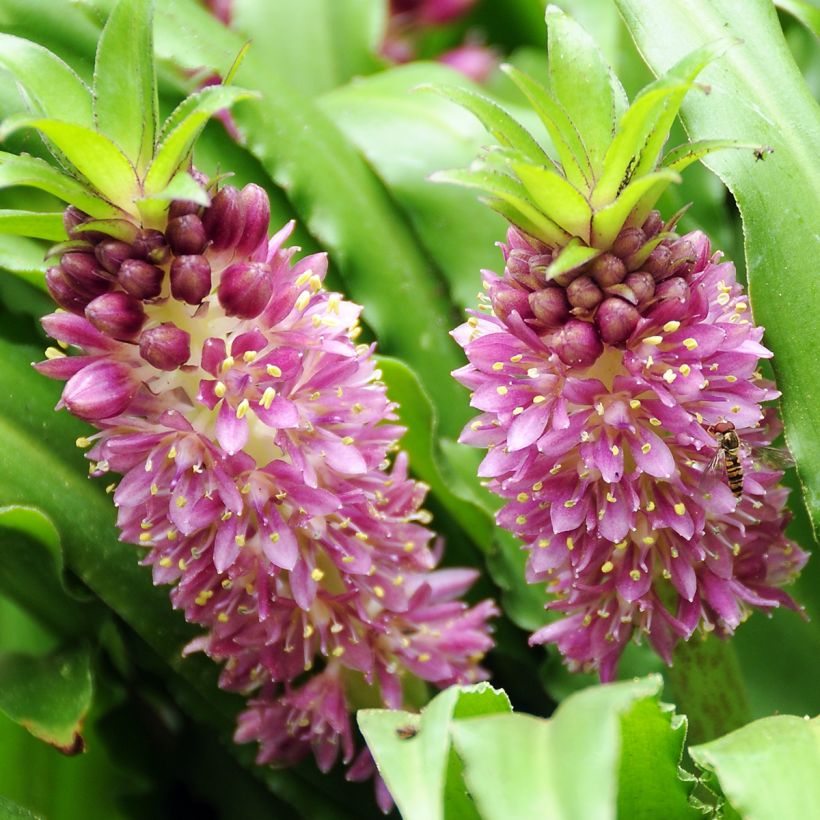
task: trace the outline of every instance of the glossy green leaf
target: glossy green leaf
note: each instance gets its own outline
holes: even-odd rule
[[[106,136],[90,129],[67,122],[47,119],[39,119],[22,116],[14,116],[4,121],[2,131],[5,136],[21,128],[35,128],[45,135],[65,159],[105,197],[125,209],[129,210],[137,189],[137,181],[134,168],[119,148]]]
[[[556,6],[547,8],[548,50],[551,91],[578,131],[594,175],[598,176],[618,118],[626,110],[627,102],[625,93],[601,54],[599,48],[585,30]]]
[[[494,716],[478,719],[457,721],[452,730],[455,747],[464,764],[464,777],[483,820],[526,820],[537,817],[560,818],[564,820],[595,820],[614,817],[620,777],[628,779],[627,793],[641,797],[633,782],[640,769],[633,755],[647,763],[663,755],[664,761],[653,776],[670,780],[664,787],[669,796],[659,817],[687,817],[679,812],[680,798],[675,770],[680,753],[680,733],[674,741],[667,736],[669,731],[679,731],[657,705],[662,681],[659,676],[589,688],[567,698],[549,721],[519,714]],[[662,733],[642,725],[645,719],[657,720],[659,715],[668,725]],[[626,817],[648,817],[637,803]],[[652,806],[660,792],[652,790]],[[653,739],[651,749],[647,750],[646,739]],[[633,724],[636,720],[642,726],[639,732]]]
[[[476,817],[464,788],[459,762],[451,748],[450,732],[452,721],[478,716],[512,711],[510,703],[504,692],[482,683],[468,687],[451,687],[435,697],[422,711],[421,715],[402,711],[366,709],[358,712],[357,720],[380,773],[405,820],[441,820],[445,818]]]
[[[502,145],[520,153],[523,158],[539,164],[547,163],[548,158],[543,149],[521,124],[499,105],[485,96],[457,86],[445,85],[422,90],[434,90],[472,113],[485,127],[490,134]]]
[[[701,768],[714,773],[726,798],[741,817],[759,820],[781,820],[788,817],[807,818],[820,816],[820,780],[817,776],[820,766],[820,718],[810,719],[791,716],[777,716],[758,720],[712,742],[689,748],[690,756]]]
[[[11,233],[30,237],[57,241],[66,239],[67,237],[62,219],[62,213],[41,213],[19,210],[0,210],[0,233]]]
[[[254,0],[234,0],[231,5],[231,26],[243,36],[252,40],[254,48],[270,71],[290,77],[298,90],[309,97],[346,83],[358,75],[368,74],[380,67],[381,61],[376,55],[384,35],[387,7],[385,3],[368,0],[300,0],[296,2],[258,2]]]
[[[804,25],[816,38],[820,38],[820,8],[811,0],[776,0],[775,5],[792,15]]]
[[[41,243],[28,238],[11,234],[0,234],[0,269],[16,276],[45,291],[45,282],[44,277],[46,266],[44,259],[44,248]]]
[[[66,754],[76,754],[83,751],[82,726],[91,704],[92,682],[88,650],[63,651],[43,658],[17,653],[0,653],[0,710],[40,739],[56,747]]]
[[[585,246],[578,238],[574,238],[563,247],[547,269],[545,275],[548,282],[565,273],[575,270],[590,261],[601,253],[601,249]]]
[[[97,49],[94,76],[94,111],[97,128],[111,139],[140,172],[146,168],[153,154],[155,135],[157,131],[158,106],[153,51],[153,0],[119,0],[114,7],[102,32]]]
[[[8,34],[0,34],[0,65],[11,72],[21,88],[33,114],[62,120],[86,127],[93,126],[91,94],[90,90],[75,72],[56,55],[36,43]]]
[[[787,442],[796,460],[806,500],[816,531],[820,520],[820,407],[815,350],[820,349],[820,323],[806,320],[820,310],[815,271],[807,261],[818,254],[818,240],[811,228],[820,213],[820,172],[815,158],[820,154],[820,113],[787,48],[773,6],[763,0],[749,0],[741,17],[728,0],[696,0],[686,3],[670,0],[619,0],[618,4],[646,59],[659,72],[683,54],[720,36],[735,35],[743,40],[704,72],[701,79],[711,87],[710,96],[690,95],[683,105],[682,118],[692,140],[720,137],[770,145],[775,152],[759,161],[744,152],[721,152],[704,160],[732,190],[743,218],[748,275],[755,320],[766,328],[765,342],[775,353],[773,363],[781,392]]]
[[[66,202],[74,205],[92,216],[105,218],[121,216],[121,212],[111,204],[92,194],[79,182],[63,173],[42,159],[29,156],[19,156],[0,151],[0,188],[15,186],[30,186],[50,193]]]
[[[184,100],[172,114],[163,129],[161,142],[145,178],[144,189],[147,196],[155,196],[164,189],[188,158],[195,142],[209,118],[219,111],[230,107],[239,100],[253,96],[253,92],[230,86],[217,85],[208,87]]]

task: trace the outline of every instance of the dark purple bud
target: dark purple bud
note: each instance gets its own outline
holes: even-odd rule
[[[536,318],[547,327],[553,327],[562,323],[569,315],[569,306],[564,289],[556,287],[547,287],[529,294],[529,306]]]
[[[133,243],[133,255],[156,265],[161,265],[167,262],[170,257],[170,250],[166,241],[165,235],[160,231],[153,229],[144,229],[139,231]]]
[[[116,274],[119,270],[122,263],[131,256],[132,252],[131,246],[124,242],[114,239],[109,238],[100,242],[95,249],[95,256],[102,267],[111,274]]]
[[[489,294],[495,315],[503,321],[507,320],[512,312],[516,312],[524,318],[529,317],[531,312],[527,292],[501,283],[496,283],[490,287]]]
[[[128,259],[123,262],[118,274],[118,282],[125,291],[137,298],[143,300],[154,299],[161,294],[164,272],[158,267],[140,259]]]
[[[206,257],[201,255],[186,255],[176,257],[172,264],[170,274],[171,291],[174,298],[192,305],[198,305],[207,297],[211,289],[211,267]]]
[[[216,251],[223,251],[234,247],[241,238],[244,225],[244,221],[239,190],[233,186],[227,185],[218,191],[212,200],[211,204],[204,212],[202,220],[207,236],[211,243],[211,247]]]
[[[169,207],[168,214],[168,220],[191,214],[198,215],[201,207],[198,203],[187,200],[174,200]]]
[[[642,269],[652,274],[656,281],[661,281],[670,275],[669,264],[672,254],[670,248],[665,245],[659,245],[652,250],[649,256],[643,264]]]
[[[86,318],[99,330],[112,338],[124,341],[129,341],[135,338],[142,326],[146,318],[141,302],[129,294],[119,291],[115,291],[99,296],[89,303],[85,310]]]
[[[570,366],[586,367],[592,365],[603,352],[603,347],[596,328],[592,323],[571,318],[562,328],[551,335],[547,341],[555,350],[561,361]]]
[[[657,301],[672,299],[686,300],[689,296],[689,288],[685,280],[680,277],[672,277],[659,284],[656,288],[655,295]]]
[[[271,297],[273,288],[271,267],[264,263],[234,263],[222,272],[218,293],[219,300],[228,315],[246,319],[254,318],[263,311]]]
[[[63,255],[60,262],[61,267],[76,290],[83,295],[93,298],[110,290],[112,283],[111,277],[99,267],[93,254],[72,252]]]
[[[602,289],[619,283],[623,281],[626,275],[626,267],[622,259],[611,253],[605,253],[593,260],[591,264],[589,273],[592,278]]]
[[[630,288],[635,295],[639,303],[645,302],[652,298],[655,290],[655,281],[651,274],[645,271],[638,271],[630,273],[624,281],[624,284]]]
[[[45,275],[45,280],[49,293],[59,306],[73,313],[82,315],[86,305],[91,298],[78,292],[71,280],[60,266],[49,267]]]
[[[632,305],[618,297],[609,297],[601,303],[594,320],[600,332],[601,339],[607,344],[614,345],[624,342],[634,330],[640,318],[638,310]]]
[[[131,368],[120,362],[103,359],[84,367],[68,380],[62,394],[62,401],[72,414],[84,419],[95,420],[110,418],[120,414],[127,408],[139,386],[132,377]]]
[[[650,238],[659,232],[663,226],[663,220],[660,214],[656,209],[650,212],[643,225],[642,229],[646,237]]]
[[[682,239],[670,246],[670,256],[668,264],[668,270],[670,275],[687,276],[690,274],[694,265],[697,260],[697,252],[693,244],[689,240]]]
[[[74,230],[77,226],[82,224],[91,218],[89,215],[72,205],[68,205],[63,214],[63,223],[67,234],[70,238],[77,239],[85,238],[82,232],[75,233]]]
[[[644,233],[640,228],[629,227],[623,229],[618,236],[610,250],[612,254],[621,258],[626,259],[637,251],[646,242],[646,237]]]
[[[531,254],[521,249],[513,249],[509,254],[506,262],[505,271],[506,277],[511,279],[529,289],[533,290],[542,287],[545,281],[543,276],[539,278],[533,271],[530,264]]]
[[[144,360],[156,368],[165,371],[175,370],[186,363],[190,356],[190,335],[176,326],[172,323],[164,323],[147,330],[142,333],[139,340],[140,353]]]
[[[190,214],[169,220],[166,230],[166,239],[173,252],[178,255],[184,255],[199,254],[203,252],[207,244],[207,236],[201,219],[197,215]]]
[[[596,283],[588,276],[582,275],[569,284],[566,290],[567,299],[574,308],[592,309],[603,300],[603,293]]]
[[[259,186],[251,183],[245,186],[240,193],[239,201],[243,216],[244,224],[242,233],[236,247],[236,254],[240,256],[250,255],[267,238],[270,220],[270,206],[267,193]]]

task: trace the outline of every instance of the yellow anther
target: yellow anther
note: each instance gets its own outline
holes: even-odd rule
[[[169,529],[166,533],[166,538],[168,541],[172,541],[176,540],[178,534],[176,530],[174,529]]]
[[[257,359],[258,353],[257,351],[249,350],[243,353],[243,361],[247,363],[251,363]]]
[[[522,525],[526,524],[528,518],[524,515],[518,515],[515,520],[517,525]]]
[[[734,556],[740,555],[739,554],[741,550],[741,544],[736,542],[732,544],[732,552]]]
[[[82,436],[75,439],[75,445],[79,448],[86,448],[90,446],[92,442],[87,438]]]
[[[250,405],[248,399],[243,399],[236,408],[235,413],[237,419],[242,419],[247,413],[249,409]]]
[[[316,582],[318,582],[322,580],[324,576],[324,572],[317,567],[312,570],[311,574],[311,578]]]
[[[258,404],[266,409],[270,409],[272,403],[276,396],[276,392],[274,388],[269,386],[265,389],[261,398]]]
[[[304,310],[308,304],[310,300],[310,293],[307,291],[302,291],[296,301],[295,306],[296,310],[300,312]]]
[[[649,500],[645,506],[645,510],[648,512],[652,512],[656,509],[656,505],[654,501],[653,500]]]
[[[610,492],[609,491],[606,495],[606,499],[608,503],[616,503],[617,500],[615,496]]]
[[[309,279],[309,287],[314,293],[319,291],[322,285],[322,281],[319,276],[313,274]]]
[[[671,320],[663,325],[663,330],[667,333],[672,333],[678,330],[680,326],[680,322],[676,320]]]
[[[527,376],[532,379],[536,378],[539,376],[539,372],[538,368],[534,367],[532,367],[527,370]]]
[[[401,586],[404,582],[404,577],[401,575],[397,575],[393,580],[392,582],[394,586]]]
[[[268,364],[266,367],[266,371],[269,376],[276,378],[282,377],[282,372],[281,368],[274,364]]]
[[[629,575],[632,580],[636,581],[640,580],[641,576],[641,572],[638,569],[634,569],[629,572]]]
[[[547,401],[546,397],[542,395],[537,395],[533,398],[532,402],[534,405],[538,405]]]
[[[655,417],[650,417],[649,420],[650,425],[655,426],[661,426],[662,422],[658,419]]]
[[[550,544],[550,539],[545,539],[541,538],[543,539],[539,539],[538,544],[537,542],[538,547],[543,549],[548,547]]]
[[[645,363],[645,367],[647,368],[651,368],[654,364],[654,358],[650,355],[646,357]]]
[[[697,348],[698,344],[697,340],[691,337],[687,337],[689,338],[684,339],[682,343],[689,351],[693,350]]]
[[[563,465],[559,463],[559,464],[554,465],[549,471],[551,475],[555,475],[559,473],[563,468]]]
[[[740,412],[741,408],[739,405],[735,405],[730,408],[731,412],[736,414]]]
[[[521,361],[524,355],[519,353],[514,355],[510,357],[510,362],[513,363],[517,363]]]
[[[564,502],[564,507],[567,508],[572,508],[577,505],[577,500],[571,499],[568,500]]]
[[[643,339],[643,342],[651,346],[657,346],[661,344],[663,340],[663,337],[659,335],[652,335],[654,336],[649,336]]]
[[[362,532],[357,532],[356,531],[355,536],[358,540],[365,542],[368,540],[368,536],[366,533]]]
[[[382,599],[385,595],[385,591],[382,587],[377,585],[373,587],[373,591],[377,598]]]
[[[229,616],[224,612],[220,612],[217,616],[217,620],[221,623],[227,623],[229,620]]]
[[[610,449],[610,450],[613,455],[613,456],[617,456],[620,454],[620,450],[618,446],[616,445],[612,445]]]
[[[431,656],[429,653],[424,652],[424,653],[419,654],[417,660],[422,663],[430,662]]]
[[[641,403],[640,400],[636,399],[632,399],[629,403],[631,409],[637,409],[641,407]]]
[[[222,362],[220,367],[222,372],[225,372],[234,366],[235,362],[234,357],[229,355]]]
[[[691,372],[691,367],[687,364],[682,364],[679,368],[679,372],[685,377],[689,376]]]
[[[612,561],[606,561],[601,567],[601,571],[605,574],[610,573],[614,569],[614,565]]]
[[[647,442],[641,446],[641,450],[643,454],[648,454],[651,450],[651,443]]]
[[[505,386],[501,385],[496,388],[496,390],[497,394],[502,396],[507,395],[509,389]]]
[[[113,483],[106,486],[105,491],[108,494],[112,494],[116,489],[116,483]]]
[[[177,451],[175,447],[176,446],[171,446],[166,456],[167,459],[171,460],[175,459],[177,455]]]
[[[230,578],[225,578],[221,581],[221,585],[223,589],[231,589],[233,585],[233,583]]]
[[[674,382],[677,378],[677,374],[670,368],[664,372],[662,377],[666,382],[670,384]]]
[[[602,402],[596,402],[594,406],[594,407],[596,411],[599,416],[603,416],[605,411],[605,410],[604,406]]]
[[[470,425],[470,429],[474,431],[476,431],[481,428],[482,424],[480,420],[474,420]]]
[[[241,548],[245,546],[246,542],[246,538],[244,534],[237,534],[234,539],[237,546]]]
[[[567,537],[566,542],[566,546],[567,550],[571,551],[573,550],[575,545],[574,543],[574,539],[571,537]]]
[[[350,445],[354,443],[354,438],[351,436],[346,436],[341,439],[342,444],[346,445]]]
[[[357,402],[352,405],[352,409],[355,414],[359,414],[364,410],[364,406],[361,403]]]
[[[309,398],[310,401],[315,401],[319,399],[321,395],[321,391],[314,391],[314,392],[310,394],[308,398]]]
[[[717,296],[716,300],[719,305],[724,306],[730,301],[730,295],[726,292],[722,292]]]
[[[517,501],[522,503],[527,501],[529,499],[529,495],[525,492],[520,492],[517,496]]]
[[[145,543],[143,542],[148,542],[152,540],[152,536],[150,532],[142,532],[139,536],[139,541]]]
[[[625,550],[628,544],[628,539],[625,539],[615,544],[615,549],[618,550]]]
[[[214,393],[218,398],[222,398],[225,396],[227,389],[225,384],[221,381],[217,381],[214,387]]]
[[[518,406],[513,409],[512,414],[513,416],[517,416],[523,413],[524,411],[524,407],[522,406]]]
[[[67,355],[60,350],[54,347],[48,347],[45,351],[45,355],[47,359],[51,360],[63,358]]]
[[[586,614],[583,619],[582,622],[583,626],[587,627],[587,626],[591,625],[592,621],[592,616],[588,614]]]
[[[648,546],[654,545],[656,541],[654,537],[654,536],[645,536],[641,539],[642,543]]]
[[[702,424],[704,419],[701,413],[697,412],[696,411],[695,416],[698,423],[698,424]]]
[[[180,570],[183,571],[187,569],[187,562],[182,558],[181,557],[178,561],[177,565]]]
[[[734,383],[737,381],[737,377],[733,375],[727,375],[725,378],[728,383]]]
[[[686,509],[684,503],[679,502],[674,505],[673,509],[678,516],[682,516],[686,514]]]
[[[307,283],[310,279],[313,274],[312,269],[308,269],[297,277],[295,281],[296,287],[301,287]]]
[[[165,556],[158,562],[160,567],[167,568],[172,565],[172,561],[169,557]]]
[[[187,502],[187,498],[181,495],[176,498],[175,503],[177,507],[181,509],[186,506]]]
[[[492,363],[492,370],[497,371],[501,371],[504,367],[504,363],[499,361]]]
[[[735,307],[735,311],[739,313],[745,312],[748,308],[747,304],[743,302],[738,302]]]
[[[534,484],[533,483],[532,488],[531,488],[533,492],[538,492],[543,489],[543,482],[539,481]]]
[[[333,649],[331,654],[335,657],[340,657],[344,654],[345,650],[344,646],[339,645]]]

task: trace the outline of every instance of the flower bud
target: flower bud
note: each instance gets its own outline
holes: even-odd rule
[[[75,232],[75,228],[92,218],[84,212],[70,204],[65,210],[63,214],[63,222],[65,230],[68,236],[73,239],[82,239],[86,237],[84,232]]]
[[[188,200],[173,200],[169,206],[168,215],[168,220],[174,219],[186,215],[198,215],[201,207],[198,203]]]
[[[564,364],[571,366],[587,367],[594,363],[604,350],[596,328],[592,323],[571,318],[562,328],[551,335],[548,341]]]
[[[697,252],[693,243],[683,239],[670,246],[670,256],[668,264],[668,269],[669,275],[676,275],[685,277],[689,275],[697,259]]]
[[[119,291],[102,294],[90,302],[85,309],[86,318],[100,331],[113,338],[124,341],[132,340],[138,333],[146,318],[141,302],[129,294]]]
[[[556,287],[547,287],[529,294],[529,305],[536,318],[547,327],[552,327],[560,324],[569,316],[569,306],[564,289]]]
[[[160,231],[152,229],[144,229],[139,231],[133,243],[133,255],[156,265],[161,265],[167,262],[170,257],[170,250],[166,241],[165,235]]]
[[[190,356],[190,335],[176,326],[172,323],[164,323],[158,326],[145,330],[141,335],[139,341],[140,353],[143,359],[157,369],[165,371],[172,371],[185,364]]]
[[[572,306],[578,308],[589,309],[593,308],[603,300],[603,294],[601,290],[589,276],[582,275],[569,284],[566,290],[567,299]]]
[[[112,284],[110,277],[99,267],[93,254],[87,253],[70,252],[63,255],[60,262],[61,267],[68,277],[70,281],[78,292],[90,298],[94,297],[109,290]]]
[[[253,184],[247,184],[240,193],[239,201],[244,223],[242,232],[236,247],[236,254],[240,256],[250,255],[262,242],[267,240],[270,220],[270,206],[267,193],[260,186]]]
[[[623,283],[630,288],[635,295],[639,304],[643,303],[652,298],[655,290],[655,281],[651,274],[645,271],[636,271],[628,275]]]
[[[233,186],[227,185],[218,191],[213,198],[210,206],[204,211],[202,219],[204,228],[213,250],[217,252],[227,250],[235,246],[242,234],[244,222],[239,190]]]
[[[211,267],[206,257],[201,255],[185,255],[176,257],[171,265],[170,277],[171,291],[174,298],[192,305],[198,305],[207,297],[211,289]]]
[[[132,252],[131,246],[126,243],[116,239],[109,238],[100,242],[95,248],[95,257],[103,268],[111,274],[116,274],[119,270],[123,262],[131,256]]]
[[[545,283],[543,275],[539,277],[533,269],[531,265],[532,255],[526,251],[519,249],[513,249],[509,254],[506,262],[505,273],[511,278],[520,284],[530,289],[537,289],[543,287]]]
[[[62,268],[58,266],[53,266],[48,269],[45,275],[45,280],[47,288],[54,301],[63,308],[73,313],[82,315],[86,305],[92,298],[78,292],[71,280]]]
[[[120,362],[103,359],[94,362],[80,370],[68,380],[62,394],[62,402],[72,414],[88,420],[99,420],[113,417],[123,412],[128,406],[137,390],[138,384],[132,379],[131,370],[128,366]]]
[[[613,345],[622,343],[632,334],[641,316],[635,307],[619,297],[611,296],[602,302],[595,316],[595,322],[599,329],[601,338],[605,343]]]
[[[687,300],[689,296],[689,288],[685,280],[681,277],[673,277],[664,281],[657,286],[655,292],[655,296],[657,301],[672,299]]]
[[[161,294],[164,272],[158,267],[140,259],[128,259],[123,262],[118,273],[118,283],[128,293],[141,300],[149,300],[157,297]]]
[[[602,288],[621,283],[624,279],[626,275],[626,266],[621,258],[611,253],[605,253],[593,260],[590,267],[590,275],[595,282]]]
[[[528,317],[531,312],[527,292],[517,288],[511,287],[500,282],[496,282],[490,287],[489,294],[495,315],[503,321],[507,320],[513,311],[524,317]]]
[[[207,245],[207,236],[201,219],[197,215],[189,214],[169,220],[166,230],[166,239],[173,252],[178,255],[189,255],[202,253]]]
[[[246,319],[254,318],[263,311],[271,297],[273,288],[272,277],[270,266],[264,263],[234,263],[223,271],[218,290],[218,299],[228,315]]]
[[[670,275],[669,264],[672,254],[670,248],[665,245],[658,245],[650,254],[641,268],[652,274],[656,281],[660,281],[666,278]]]
[[[637,251],[646,242],[646,237],[644,233],[640,228],[629,227],[623,229],[617,237],[610,250],[611,254],[621,258],[626,259]]]
[[[641,227],[647,239],[650,238],[659,232],[663,226],[663,220],[658,210],[652,210]]]

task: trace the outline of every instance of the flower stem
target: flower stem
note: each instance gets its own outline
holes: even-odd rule
[[[705,742],[721,736],[738,728],[752,719],[746,690],[736,653],[730,641],[717,638],[713,635],[703,640],[695,638],[679,644],[673,655],[673,666],[666,672],[669,694],[675,701],[678,713],[687,715],[688,720],[688,744],[695,744]]]

